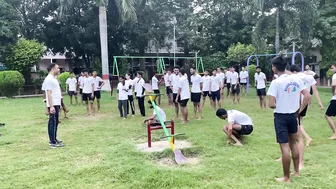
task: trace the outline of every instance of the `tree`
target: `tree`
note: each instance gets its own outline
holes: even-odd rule
[[[26,82],[30,83],[30,69],[40,61],[43,54],[45,50],[44,49],[44,45],[40,43],[35,40],[27,40],[23,38],[20,38],[17,43],[10,47],[9,51],[4,55],[4,60],[3,62],[6,67],[10,70],[15,70],[21,72],[25,77]]]
[[[229,48],[227,52],[227,61],[230,63],[240,63],[238,64],[244,63],[249,56],[256,52],[256,50],[252,45],[248,45],[242,44],[238,42],[237,44],[232,44]]]

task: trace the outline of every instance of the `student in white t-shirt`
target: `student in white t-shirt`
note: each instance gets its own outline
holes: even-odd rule
[[[332,98],[326,111],[325,116],[329,124],[329,125],[333,132],[333,136],[328,139],[335,140],[336,140],[336,128],[335,123],[332,118],[336,116],[336,64],[333,64],[330,69],[334,74],[333,73],[331,85],[332,89]]]
[[[93,75],[92,79],[93,79],[95,89],[94,87],[94,96],[93,100],[97,99],[97,104],[98,114],[100,111],[100,103],[101,95],[101,91],[100,91],[103,85],[105,84],[101,77],[97,76],[97,72],[95,70],[92,75]]]
[[[79,78],[78,79],[78,83],[79,93],[82,97],[83,91],[82,93],[83,88],[82,85],[82,81],[84,77],[84,75],[83,71],[82,71]],[[81,96],[80,100],[81,98],[81,103],[83,106],[83,101]]]
[[[129,87],[126,83],[125,81],[125,77],[124,76],[120,76],[119,78],[119,82],[117,88],[118,93],[117,97],[118,101],[118,108],[120,113],[120,117],[122,117],[124,119],[128,118],[127,117],[127,111],[128,95]]]
[[[166,88],[166,92],[168,97],[168,105],[171,106],[173,105],[173,93],[171,88],[172,74],[170,69],[166,69],[165,71],[164,80]]]
[[[90,115],[90,111],[91,109],[91,113],[94,115],[95,114],[94,101],[94,87],[95,89],[93,78],[89,76],[89,71],[87,70],[83,70],[84,76],[82,80],[81,81],[81,85],[83,89],[82,99],[84,103],[85,101],[87,113],[88,117]],[[89,108],[89,100],[90,102],[90,109]]]
[[[196,72],[196,68],[195,67],[191,67],[190,70],[191,75],[191,79],[190,79],[192,84],[191,93],[191,101],[193,102],[194,108],[194,117],[192,118],[196,118],[197,111],[199,113],[199,117],[198,120],[201,120],[202,118],[202,108],[200,104],[201,100],[201,96],[203,85],[202,77]]]
[[[221,80],[223,88],[221,88],[220,93],[222,102],[223,104],[224,96],[224,89],[225,75],[223,72],[223,69],[221,68],[217,68],[217,78],[218,76]]]
[[[160,91],[159,89],[160,81],[158,79],[158,72],[155,72],[154,75],[151,80],[152,88],[152,89],[156,95],[154,101],[158,101],[158,105],[160,105],[161,101]]]
[[[241,146],[243,145],[241,141],[239,140],[242,140],[242,135],[249,135],[251,134],[253,130],[253,126],[252,119],[246,114],[242,112],[235,110],[230,110],[226,111],[225,109],[218,109],[216,113],[217,117],[221,119],[228,119],[228,125],[227,125],[223,127],[223,131],[227,134],[227,144],[230,144],[232,139],[235,141],[234,146]]]
[[[140,112],[143,117],[145,116],[145,107],[144,103],[145,97],[145,90],[144,90],[143,86],[145,83],[145,82],[142,76],[143,76],[143,73],[138,71],[137,76],[134,80],[134,82],[135,94],[138,101],[138,105]]]
[[[46,91],[45,92],[46,98],[46,105],[49,111],[48,131],[49,139],[49,144],[51,148],[55,148],[64,146],[63,142],[58,140],[57,139],[57,134],[59,119],[59,115],[61,103],[61,98],[62,96],[60,86],[58,81],[56,77],[60,72],[59,66],[57,64],[51,63],[48,68],[49,74],[45,79],[42,85],[42,90]]]
[[[231,66],[227,72],[226,70],[225,78],[226,76],[226,81],[227,93],[227,97],[231,96],[230,95],[231,87],[231,78],[232,72],[231,68],[232,70]]]
[[[221,100],[220,91],[222,88],[222,83],[220,77],[217,77],[217,73],[215,68],[212,72],[212,75],[210,79],[210,91],[211,97],[213,102],[212,103],[214,110],[216,110],[216,102],[217,100],[218,107],[221,108]]]
[[[158,115],[159,113],[160,117],[164,123],[165,121],[166,123],[166,115],[164,111],[158,106],[156,106],[156,108],[157,109],[155,110],[151,103],[151,101],[148,101],[148,102],[150,105],[150,109],[153,109],[153,115],[149,117],[144,120],[143,121],[144,124],[150,124],[152,126],[157,126],[161,125],[160,119],[159,119]],[[158,112],[158,114],[157,114],[156,110],[157,110]]]
[[[127,115],[129,114],[129,110],[131,107],[132,115],[133,117],[135,114],[135,107],[134,103],[133,92],[134,80],[131,79],[131,76],[128,72],[125,76],[126,79],[125,84],[129,86],[128,95],[127,111]]]
[[[73,96],[75,97],[76,105],[78,105],[77,90],[77,80],[75,76],[73,71],[70,72],[70,76],[66,81],[66,92],[69,94],[70,98],[70,102],[72,106],[73,104],[72,99],[73,101]]]
[[[185,70],[181,69],[179,74],[180,76],[180,78],[178,84],[178,91],[176,101],[177,104],[179,98],[180,100],[180,102],[179,102],[183,119],[183,122],[185,125],[188,121],[188,113],[187,104],[190,98],[189,82],[186,76],[186,74]]]
[[[258,66],[257,65],[255,76],[254,75],[255,80],[255,84],[257,91],[257,96],[259,97],[260,103],[260,107],[266,109],[266,102],[265,98],[266,94],[266,88],[267,80],[266,76],[262,71],[261,73],[261,68]]]
[[[204,75],[202,78],[202,85],[203,83],[202,91],[203,101],[202,105],[202,109],[203,109],[206,99],[207,95],[208,96],[212,107],[212,101],[210,93],[210,88],[211,76],[210,78],[209,73],[210,72],[206,71],[205,70]]]
[[[174,67],[174,72],[171,76],[171,88],[173,92],[173,102],[175,106],[175,118],[173,119],[177,119],[178,117],[179,111],[179,107],[180,97],[179,99],[177,95],[178,91],[179,79],[180,78],[179,73],[179,67],[177,66]]]
[[[240,93],[239,78],[239,74],[236,72],[234,67],[232,67],[232,72],[230,80],[231,82],[231,89],[232,103],[234,104],[236,103],[235,101],[237,97],[237,102],[239,105],[240,101]]]
[[[281,150],[282,154],[282,160],[284,173],[284,177],[276,179],[277,181],[282,182],[290,182],[290,149],[292,152],[292,156],[294,164],[294,175],[298,175],[299,171],[300,155],[297,143],[299,139],[298,132],[298,126],[297,113],[301,113],[308,104],[310,99],[310,95],[303,82],[299,77],[286,74],[285,73],[286,66],[287,64],[285,60],[282,56],[278,56],[272,59],[272,69],[275,73],[279,75],[279,79],[273,80],[267,93],[269,97],[269,107],[274,109],[274,126],[275,128],[277,141],[280,145]],[[303,98],[301,105],[300,104],[300,100],[302,94]]]
[[[247,83],[249,75],[245,68],[246,67],[242,67],[242,70],[239,75],[240,79],[240,83],[242,91],[242,95],[246,96],[246,93]]]

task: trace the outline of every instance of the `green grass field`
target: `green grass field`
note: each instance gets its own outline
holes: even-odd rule
[[[110,97],[107,93],[103,94],[102,112],[95,117],[85,117],[85,110],[83,106],[75,107],[69,106],[68,96],[64,100],[71,110],[68,121],[63,119],[59,127],[59,138],[65,142],[66,146],[62,148],[50,149],[48,145],[47,126],[47,118],[44,113],[44,105],[41,98],[21,99],[8,99],[0,100],[0,122],[7,123],[0,131],[3,135],[0,139],[0,188],[147,188],[256,188],[334,188],[336,176],[335,159],[336,150],[334,141],[328,140],[332,133],[324,117],[324,111],[320,111],[313,96],[313,104],[308,111],[308,117],[303,121],[307,131],[313,139],[311,147],[307,148],[305,156],[305,168],[301,173],[300,177],[292,178],[292,184],[277,183],[274,178],[282,176],[282,167],[280,163],[273,161],[280,156],[280,150],[275,138],[272,110],[262,111],[259,106],[253,91],[249,96],[242,98],[240,106],[232,105],[230,100],[225,99],[224,108],[240,110],[251,116],[254,122],[254,132],[249,136],[245,138],[245,145],[241,147],[226,146],[225,136],[222,132],[222,126],[227,123],[217,118],[207,102],[204,112],[204,117],[202,121],[193,120],[187,125],[181,125],[180,121],[176,121],[176,133],[187,133],[177,140],[186,140],[192,143],[192,147],[181,151],[185,156],[199,158],[200,162],[196,165],[170,166],[161,166],[156,163],[161,158],[174,158],[169,149],[159,153],[147,153],[139,152],[136,148],[136,144],[145,142],[147,137],[146,128],[141,124],[142,118],[137,111],[137,116],[122,120],[119,115],[115,98]],[[168,108],[166,97],[161,107],[166,111],[168,119],[173,117],[173,108]],[[323,90],[320,95],[326,107],[331,97],[329,91]],[[155,141],[163,136],[163,131],[156,131],[154,137]],[[192,105],[189,103],[189,116],[192,116]],[[152,110],[147,109],[147,114],[151,114]]]

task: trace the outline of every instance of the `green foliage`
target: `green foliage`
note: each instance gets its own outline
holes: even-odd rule
[[[211,69],[215,69],[219,67],[228,67],[228,64],[226,62],[225,54],[221,52],[218,52],[209,56],[204,57],[203,59],[204,69],[210,72],[211,72]]]
[[[9,51],[5,54],[4,58],[4,62],[3,62],[6,67],[11,70],[16,70],[21,72],[25,72],[30,71],[30,68],[35,65],[40,61],[44,51],[44,45],[40,43],[35,40],[27,40],[23,38],[21,38],[16,44],[11,47]]]
[[[64,72],[58,76],[59,81],[63,92],[64,91],[66,90],[66,80],[70,77],[70,73],[68,72]]]
[[[93,68],[96,72],[97,70],[97,74],[100,76],[102,75],[102,63],[98,57],[96,57],[95,59],[94,57],[93,64]]]
[[[332,77],[334,73],[329,69],[326,74],[326,75],[328,79],[332,79]]]
[[[44,70],[40,70],[39,72],[38,70],[38,74],[40,79],[44,79],[48,74],[48,71]]]
[[[18,94],[19,90],[23,87],[25,81],[23,76],[20,72],[16,71],[3,71],[1,72],[0,73],[0,90],[2,94],[3,95],[10,98]]]
[[[229,48],[227,52],[227,61],[231,63],[234,62],[235,62],[240,64],[245,62],[248,57],[256,52],[256,49],[251,45],[242,44],[239,42],[236,44],[232,44]]]
[[[257,66],[253,64],[252,64],[248,66],[249,81],[249,82],[251,86],[254,86],[255,84],[255,80],[254,76],[256,72],[256,68]]]

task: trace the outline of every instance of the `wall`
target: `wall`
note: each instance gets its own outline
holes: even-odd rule
[[[65,71],[70,71],[70,68],[69,63],[66,59],[62,59],[56,60],[54,58],[53,63],[54,63],[58,64],[62,72]],[[39,69],[37,70],[47,70],[48,66],[51,64],[51,60],[49,59],[42,59],[39,64]]]

